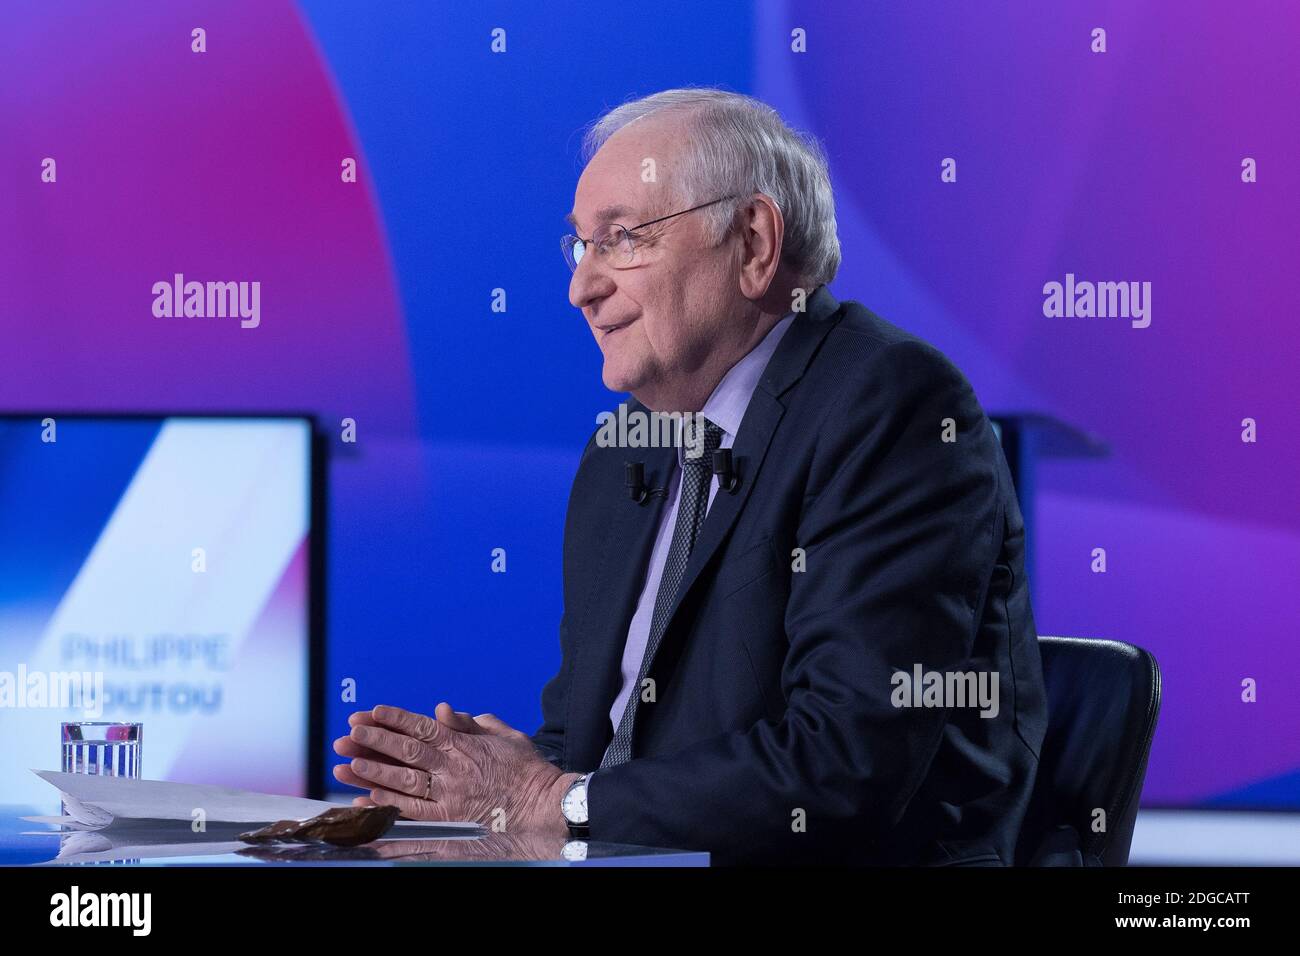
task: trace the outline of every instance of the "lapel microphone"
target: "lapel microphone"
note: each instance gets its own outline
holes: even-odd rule
[[[646,484],[644,464],[640,462],[625,462],[625,488],[629,498],[639,505],[645,505],[654,497],[667,497],[667,488],[652,489]],[[735,468],[731,449],[717,449],[712,455],[712,474],[717,477],[720,489],[734,495],[741,487],[741,480]]]
[[[721,448],[713,451],[712,462],[712,472],[718,479],[720,489],[724,490],[730,494],[734,494],[739,490],[741,482],[738,474],[734,468],[731,448]]]
[[[645,482],[644,464],[640,462],[625,462],[625,487],[630,499],[640,505],[648,503],[651,498],[656,496],[667,497],[667,488],[650,489]]]

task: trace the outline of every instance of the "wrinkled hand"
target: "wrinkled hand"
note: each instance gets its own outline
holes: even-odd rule
[[[354,805],[395,805],[407,819],[476,821],[490,828],[567,835],[567,829],[559,808],[564,791],[577,774],[565,774],[538,754],[530,738],[489,714],[472,717],[441,702],[435,710],[435,718],[384,705],[350,715],[351,733],[334,741],[334,751],[352,762],[334,767],[334,776],[342,783],[371,790],[368,797],[356,797]]]

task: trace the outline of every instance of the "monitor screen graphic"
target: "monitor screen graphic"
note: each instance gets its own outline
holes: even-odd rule
[[[60,769],[59,724],[73,719],[142,722],[142,777],[296,794],[305,793],[309,731],[311,495],[311,422],[298,417],[103,417],[50,415],[0,418],[0,782],[0,803],[46,805],[54,794],[30,769]]]

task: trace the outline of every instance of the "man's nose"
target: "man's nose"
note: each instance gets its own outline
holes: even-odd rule
[[[579,262],[572,275],[569,290],[570,302],[575,308],[583,309],[610,295],[614,290],[614,283],[611,277],[597,266],[592,255],[587,255]]]

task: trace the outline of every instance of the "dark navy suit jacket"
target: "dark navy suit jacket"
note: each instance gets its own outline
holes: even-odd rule
[[[805,862],[883,864],[1011,863],[1047,723],[1045,690],[1024,568],[1024,526],[1000,445],[965,376],[936,349],[821,285],[781,340],[750,401],[732,451],[743,483],[734,495],[718,490],[691,556],[671,620],[650,670],[656,701],[639,706],[631,762],[597,772],[588,793],[591,839],[710,851],[716,864]],[[564,538],[560,671],[542,691],[543,724],[532,739],[543,755],[567,771],[595,771],[612,734],[608,711],[620,685],[620,659],[663,508],[662,496],[638,506],[624,491],[624,462],[644,461],[649,486],[664,487],[677,463],[674,449],[599,447],[592,435],[572,487]],[[998,677],[999,711],[990,719],[976,707],[895,707],[893,674],[990,671]]]

